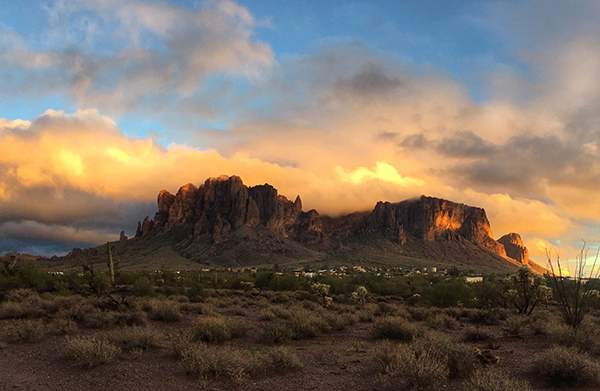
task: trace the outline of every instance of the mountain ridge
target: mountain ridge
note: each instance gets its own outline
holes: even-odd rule
[[[135,237],[129,240],[122,231],[115,250],[124,257],[149,252],[143,248],[170,248],[170,253],[197,264],[222,266],[306,262],[319,262],[351,260],[360,261],[350,250],[354,249],[364,258],[374,258],[375,262],[413,264],[438,262],[439,266],[457,263],[480,265],[484,269],[513,270],[523,264],[542,274],[545,269],[529,260],[527,250],[518,234],[510,233],[495,241],[484,209],[434,197],[423,196],[395,203],[379,201],[372,211],[353,213],[337,217],[322,216],[314,209],[304,212],[299,194],[292,202],[269,184],[247,187],[239,176],[221,176],[216,178],[209,178],[201,185],[186,184],[174,195],[165,190],[160,191],[157,198],[158,210],[152,220],[148,216],[138,223]],[[75,249],[67,257],[73,258],[79,252]]]

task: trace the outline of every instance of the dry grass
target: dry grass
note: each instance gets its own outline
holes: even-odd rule
[[[78,329],[78,325],[73,319],[61,317],[57,317],[48,326],[48,333],[56,335],[72,335],[77,333]]]
[[[121,353],[121,349],[112,343],[105,339],[101,339],[82,337],[67,338],[67,346],[65,350],[64,357],[71,361],[72,365],[79,367],[90,368],[116,361]]]
[[[537,355],[533,360],[531,364],[531,368],[532,372],[542,377],[550,386],[596,386],[600,385],[600,365],[587,354],[574,347],[555,346]]]
[[[45,335],[45,328],[42,319],[19,319],[14,321],[4,327],[3,332],[4,339],[10,342],[33,342],[41,340]]]
[[[418,325],[411,323],[402,317],[385,317],[376,322],[373,327],[375,338],[382,338],[393,339],[408,342],[412,341],[416,337],[422,332]]]
[[[426,350],[409,345],[399,344],[388,341],[382,341],[373,348],[371,353],[381,372],[387,379],[402,389],[411,390],[437,390],[448,376],[448,368],[445,362],[438,357],[436,353],[430,350]]]
[[[128,351],[133,351],[138,349],[143,351],[163,347],[165,338],[163,334],[150,327],[143,327],[133,326],[111,331],[106,336],[107,340],[116,345]]]
[[[532,387],[527,381],[523,380],[515,379],[500,371],[495,369],[478,369],[471,377],[468,382],[465,383],[464,387],[464,391],[533,391]]]
[[[480,326],[474,327],[472,326],[467,328],[464,332],[463,341],[482,341],[489,340],[494,338],[494,334],[488,329]]]
[[[175,322],[180,321],[182,317],[180,309],[180,303],[170,300],[166,300],[154,299],[149,302],[150,306],[149,311],[149,317],[154,320],[169,322]]]

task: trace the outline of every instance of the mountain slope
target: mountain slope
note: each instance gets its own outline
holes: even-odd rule
[[[320,215],[314,210],[303,212],[300,196],[292,202],[268,184],[250,187],[245,186],[239,176],[208,178],[203,184],[197,187],[192,184],[183,185],[174,196],[164,189],[157,197],[158,210],[153,219],[147,217],[139,223],[135,238],[129,240],[122,232],[120,241],[113,243],[113,256],[121,261],[121,267],[150,269],[162,267],[189,269],[208,265],[227,267],[252,266],[270,266],[274,264],[301,265],[319,263],[413,267],[432,266],[443,268],[454,266],[481,271],[512,271],[522,265],[527,265],[542,273],[543,269],[531,262],[518,234],[512,233],[497,241],[493,239],[489,222],[483,209],[427,196],[395,203],[379,202],[371,212],[360,212],[334,218]],[[76,249],[56,264],[67,265],[81,255],[81,250]],[[101,259],[107,251],[101,246],[86,252],[88,257]]]

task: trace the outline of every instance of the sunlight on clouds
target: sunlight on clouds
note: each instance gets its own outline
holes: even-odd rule
[[[353,184],[360,184],[364,182],[376,179],[394,183],[404,187],[415,186],[423,186],[425,181],[410,177],[404,177],[397,172],[396,168],[383,161],[377,161],[374,171],[364,167],[360,167],[347,173],[342,167],[338,166],[335,167],[335,171],[338,175],[341,181]]]
[[[63,173],[69,176],[73,176],[80,177],[84,175],[84,166],[82,161],[81,156],[77,155],[71,151],[65,150],[60,150],[58,156],[58,160],[54,166],[54,170],[58,173]]]
[[[516,199],[507,194],[488,194],[477,192],[471,189],[467,189],[463,192],[469,198],[472,205],[477,205],[484,208],[489,216],[493,216],[491,223],[495,231],[502,233],[514,232],[518,232],[522,234],[530,234],[543,235],[549,237],[557,237],[565,233],[568,229],[572,227],[572,223],[569,218],[564,217],[564,211],[557,207],[540,202],[542,201],[523,199]]]

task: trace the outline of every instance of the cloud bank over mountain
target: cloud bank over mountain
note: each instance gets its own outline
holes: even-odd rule
[[[76,244],[94,244],[116,239],[121,229],[132,235],[136,227],[124,225],[154,213],[155,196],[163,187],[174,193],[182,184],[224,174],[241,176],[248,186],[268,182],[290,197],[300,194],[306,208],[334,215],[369,208],[378,200],[397,201],[424,194],[486,208],[494,233],[520,232],[534,259],[542,260],[547,243],[564,248],[566,256],[582,237],[591,242],[600,242],[598,226],[600,219],[600,148],[600,32],[595,22],[600,15],[596,2],[579,2],[565,10],[559,1],[489,2],[458,16],[462,22],[494,38],[498,46],[490,56],[506,58],[485,66],[485,55],[472,58],[473,74],[486,98],[473,95],[469,80],[459,79],[436,63],[412,63],[391,50],[349,37],[326,37],[301,53],[277,53],[271,44],[258,38],[262,29],[277,29],[277,21],[253,17],[252,8],[230,1],[207,1],[198,7],[185,7],[164,2],[56,1],[43,10],[44,25],[30,35],[0,24],[0,87],[15,99],[37,99],[35,106],[49,106],[27,118],[0,118],[0,252],[14,249],[47,254],[64,251]],[[130,126],[138,118],[140,122],[151,120],[153,131],[138,131]]]

